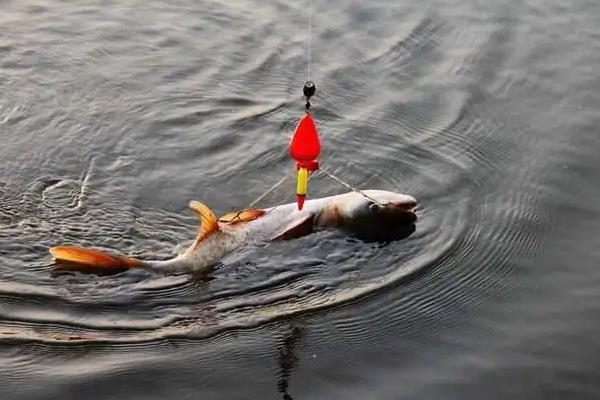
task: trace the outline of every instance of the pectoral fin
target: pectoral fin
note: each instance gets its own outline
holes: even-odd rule
[[[217,218],[210,208],[204,204],[200,202],[196,201],[190,201],[189,206],[192,210],[196,212],[200,221],[200,225],[197,236],[194,242],[191,247],[192,249],[196,247],[198,243],[205,239],[209,235],[219,230],[218,222]]]
[[[314,215],[311,213],[307,213],[302,215],[293,221],[288,225],[281,231],[272,238],[272,240],[288,240],[297,238],[311,234],[314,230]]]

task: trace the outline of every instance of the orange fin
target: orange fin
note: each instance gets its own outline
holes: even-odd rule
[[[219,222],[231,225],[247,222],[253,221],[260,217],[266,213],[266,211],[262,209],[243,209],[245,210],[231,212],[219,218]]]
[[[109,254],[105,252],[93,249],[71,246],[57,246],[49,248],[49,251],[57,263],[54,268],[61,269],[74,269],[84,271],[88,269],[93,270],[122,270],[142,266],[143,262],[140,260],[123,256]]]
[[[293,221],[280,232],[273,237],[272,240],[286,240],[298,238],[310,234],[314,231],[314,214],[307,214],[300,217]]]
[[[213,233],[219,230],[218,222],[217,218],[210,208],[204,204],[200,202],[196,201],[192,201],[189,203],[189,207],[196,212],[198,216],[200,221],[200,225],[196,239],[194,243],[192,244],[191,249],[195,248],[200,241],[204,240],[208,236]]]

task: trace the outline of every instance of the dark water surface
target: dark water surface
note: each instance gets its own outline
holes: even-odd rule
[[[220,213],[247,205],[291,168],[285,145],[304,106],[299,91],[306,77],[306,1],[0,1],[0,399],[516,399],[600,399],[600,112],[600,1],[314,1],[313,77],[319,88],[313,104],[324,142],[323,164],[357,186],[406,192],[420,199],[419,224],[410,238],[387,244],[365,243],[336,232],[324,232],[290,242],[248,247],[228,257],[207,276],[128,273],[104,276],[52,272],[47,247],[60,243],[91,245],[149,258],[168,258],[193,238],[197,222],[187,207],[189,199],[201,199]],[[338,183],[322,177],[311,182],[311,195],[318,196],[343,192]],[[292,182],[263,201],[263,206],[294,201]]]

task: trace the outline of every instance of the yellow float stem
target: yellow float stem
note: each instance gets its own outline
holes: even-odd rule
[[[309,172],[307,168],[305,167],[299,167],[297,173],[297,195],[306,195],[308,190],[308,182]]]

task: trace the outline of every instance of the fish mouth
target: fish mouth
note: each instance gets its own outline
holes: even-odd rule
[[[397,201],[390,201],[382,203],[376,203],[374,202],[369,205],[369,213],[362,213],[345,221],[345,229],[360,239],[370,242],[375,241],[387,242],[404,239],[412,234],[416,229],[415,224],[417,220],[417,201],[412,198],[408,199],[404,198]]]
[[[385,227],[389,229],[389,227],[406,225],[415,223],[417,219],[416,211],[417,205],[417,201],[413,199],[408,200],[404,199],[402,201],[390,202],[383,204],[371,204],[370,209],[372,213],[369,222],[381,228]]]
[[[416,200],[412,200],[410,201],[396,202],[392,202],[385,205],[385,207],[391,210],[395,211],[399,211],[407,213],[415,214],[416,210],[418,204]]]
[[[405,239],[415,231],[417,218],[417,202],[413,200],[405,200],[398,202],[389,202],[385,204],[371,206],[371,214],[362,218],[357,218],[346,225],[346,227],[355,236],[367,242],[388,242]]]
[[[386,218],[388,224],[395,226],[401,226],[413,224],[417,221],[417,213],[416,215],[417,204],[417,200],[404,200],[400,202],[391,202],[387,204],[381,214]]]

